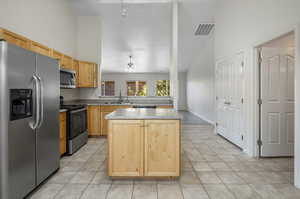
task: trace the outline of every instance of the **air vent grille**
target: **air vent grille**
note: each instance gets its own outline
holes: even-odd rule
[[[206,23],[204,24],[200,24],[197,28],[196,32],[195,33],[196,36],[201,35],[209,35],[214,26],[214,24],[210,23]]]

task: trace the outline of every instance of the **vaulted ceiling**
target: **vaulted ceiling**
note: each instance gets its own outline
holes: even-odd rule
[[[129,61],[129,56],[132,55],[135,66],[135,72],[165,72],[169,71],[170,59],[171,31],[171,0],[124,0],[124,4],[127,11],[127,16],[122,18],[121,11],[122,11],[121,0],[69,0],[77,15],[84,15],[101,16],[102,22],[102,35],[100,35],[102,39],[102,70],[112,72],[125,72],[126,65]],[[186,71],[191,64],[199,52],[206,49],[201,48],[201,44],[206,40],[207,36],[194,36],[198,24],[205,22],[213,22],[214,10],[214,0],[181,0],[179,10],[179,71]]]

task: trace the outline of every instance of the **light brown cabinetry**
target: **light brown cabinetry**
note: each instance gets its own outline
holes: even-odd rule
[[[105,116],[109,114],[118,109],[122,109],[131,108],[131,106],[101,106],[101,135],[106,135],[104,136],[108,135],[108,120],[105,119]]]
[[[53,49],[51,51],[51,57],[58,60],[59,61],[59,65],[61,66],[61,62],[63,57],[63,54]]]
[[[96,63],[73,60],[73,58],[67,55],[65,55],[59,52],[44,45],[26,38],[20,35],[7,30],[0,27],[0,40],[4,40],[11,44],[13,44],[40,54],[54,58],[59,60],[59,64],[61,68],[70,69],[76,71],[76,81],[77,87],[86,88],[98,88],[98,66]]]
[[[30,50],[39,54],[40,54],[51,57],[52,51],[51,49],[46,46],[34,41],[30,41]]]
[[[89,62],[87,62],[79,61],[79,87],[84,88],[94,88],[98,87],[98,73],[97,64]]]
[[[110,123],[110,133],[108,138],[109,140],[109,176],[143,176],[143,137],[144,133],[143,122],[142,120],[130,120],[132,121],[124,120],[117,120]]]
[[[88,106],[88,132],[89,136],[100,136],[101,134],[101,117],[100,106]]]
[[[109,124],[108,145],[109,143],[108,168],[108,175],[114,177],[132,177],[130,176],[139,177],[176,177],[180,176],[180,130],[180,120],[110,120]]]
[[[163,106],[158,106],[157,108],[170,109],[174,108],[173,107],[172,105],[161,105]]]
[[[67,146],[66,137],[66,112],[62,112],[61,114],[60,112],[60,155],[62,155],[66,153]]]
[[[179,130],[180,126],[178,120],[146,120],[145,123],[145,167],[145,176],[179,176],[180,172],[180,132]]]
[[[73,70],[75,70],[76,74],[76,86],[78,89],[79,85],[79,61],[78,60],[74,60],[73,58]]]
[[[123,109],[132,107],[130,106],[107,106],[93,105],[89,105],[88,108],[88,128],[89,136],[107,136],[108,132],[108,120],[105,119],[105,117],[108,113],[109,114],[117,109]]]
[[[73,70],[74,69],[73,66],[73,58],[69,56],[65,55],[63,55],[61,63],[61,67],[67,69]]]
[[[29,49],[30,45],[30,40],[22,36],[12,32],[5,29],[0,28],[0,39],[6,40],[8,43],[16,45],[23,48]]]

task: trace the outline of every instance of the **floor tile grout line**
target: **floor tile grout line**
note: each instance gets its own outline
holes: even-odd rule
[[[112,182],[111,182],[109,187],[107,191],[106,192],[105,199],[109,198],[108,197],[108,195],[110,191],[112,188]]]

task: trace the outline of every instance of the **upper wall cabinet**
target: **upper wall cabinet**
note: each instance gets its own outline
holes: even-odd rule
[[[65,55],[63,55],[61,65],[61,67],[67,69],[74,70],[73,65],[73,58],[69,56]]]
[[[34,41],[30,41],[30,50],[37,53],[47,56],[51,57],[52,50],[46,46]]]
[[[73,60],[73,71],[74,69],[76,73],[75,77],[76,75],[76,86],[78,89],[79,85],[79,61],[74,59]]]
[[[98,65],[95,63],[75,60],[71,57],[37,42],[31,40],[18,34],[12,32],[2,28],[0,28],[0,40],[4,40],[11,44],[13,44],[18,46],[32,51],[36,53],[51,57],[58,60],[61,68],[75,70],[76,72],[76,81],[77,87],[86,88],[98,88]]]
[[[7,30],[3,29],[0,28],[0,40],[2,39],[7,41],[7,42],[18,46],[24,48],[29,49],[30,45],[30,40],[20,35],[14,33]]]
[[[61,65],[62,57],[63,59],[63,54],[53,49],[52,49],[51,53],[51,57],[55,59],[59,60],[59,64]]]
[[[62,68],[73,70],[75,70],[73,66],[73,58],[69,56],[63,54],[57,51],[52,49],[51,52],[52,50],[51,55],[51,57],[56,59],[59,60],[60,66]]]
[[[98,71],[97,67],[98,65],[94,63],[88,62],[79,61],[79,87],[84,88],[94,88],[98,87]]]

